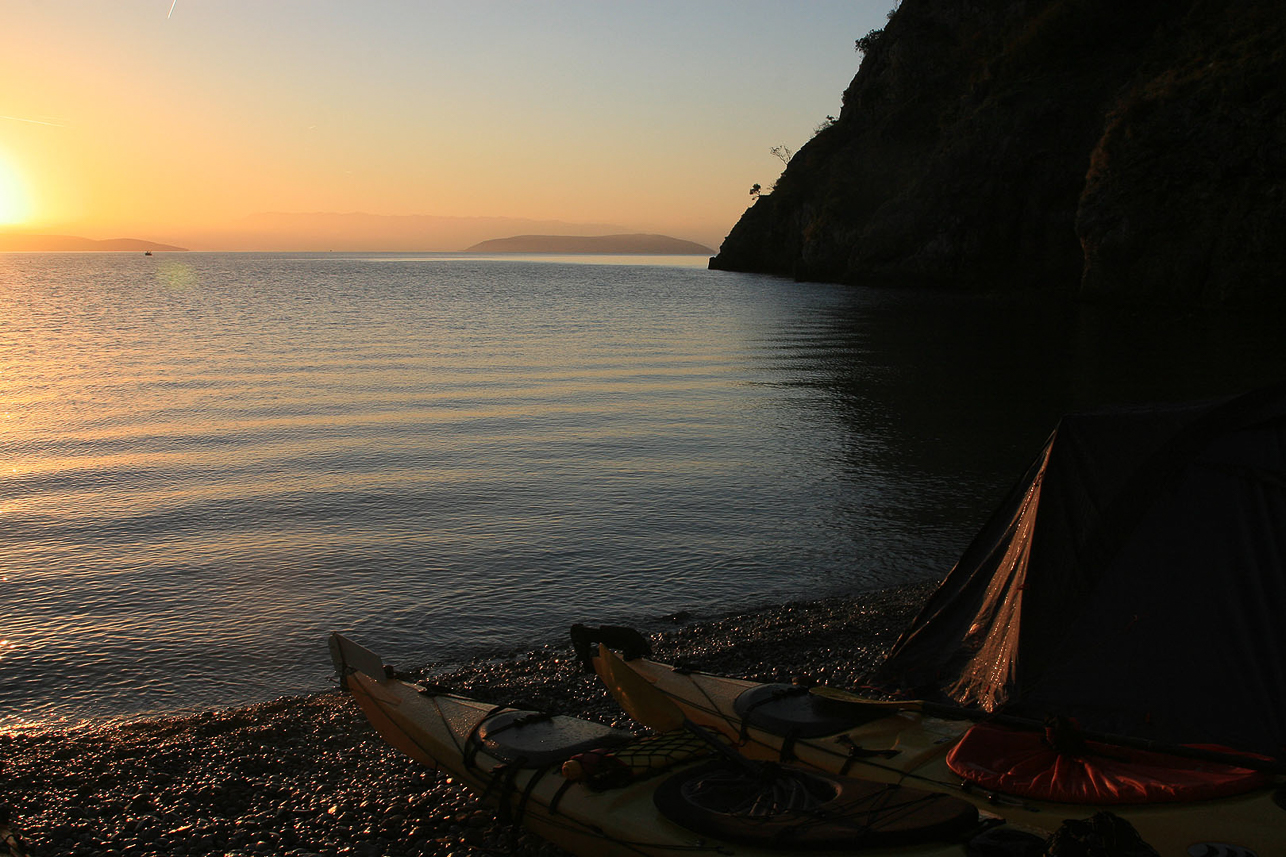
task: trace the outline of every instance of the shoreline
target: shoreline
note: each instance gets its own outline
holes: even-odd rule
[[[394,751],[376,735],[347,695],[338,690],[191,715],[53,728],[0,736],[0,801],[9,807],[15,829],[33,852],[42,855],[287,855],[510,855],[550,857],[564,853],[527,833],[514,833],[466,790]],[[694,622],[648,636],[660,661],[687,661],[706,671],[762,681],[787,681],[799,676],[841,687],[854,686],[877,664],[935,586],[923,583],[818,601],[801,601]],[[484,657],[445,672],[433,666],[401,670],[484,700],[594,719],[637,730],[594,677],[581,672],[568,640],[527,650],[505,660]]]

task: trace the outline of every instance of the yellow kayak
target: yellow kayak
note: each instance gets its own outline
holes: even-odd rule
[[[7,857],[28,857],[28,853],[17,835],[8,825],[8,819],[0,810],[0,855]]]
[[[419,762],[448,773],[498,806],[501,814],[573,854],[586,855],[769,855],[800,851],[873,857],[966,857],[969,842],[993,842],[1004,823],[955,796],[866,779],[840,777],[802,768],[725,760],[726,749],[695,731],[640,737],[588,721],[497,706],[390,677],[377,654],[335,634],[329,643],[337,671],[377,732],[393,746]]]
[[[1058,803],[1016,796],[970,784],[946,764],[948,755],[973,725],[971,721],[926,715],[915,703],[856,698],[848,693],[751,682],[682,668],[634,656],[623,664],[675,703],[689,720],[725,735],[746,757],[788,762],[825,772],[950,794],[998,814],[1017,827],[1053,834],[1068,819],[1086,819],[1107,811],[1127,821],[1162,857],[1267,857],[1286,854],[1286,794],[1281,776],[1260,778],[1258,787],[1234,796],[1192,802],[1113,805]]]

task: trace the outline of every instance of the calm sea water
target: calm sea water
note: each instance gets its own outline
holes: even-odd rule
[[[0,728],[84,718],[187,711],[327,688],[326,633],[346,630],[400,664],[421,663],[557,641],[573,621],[652,624],[679,610],[706,615],[793,598],[838,594],[941,576],[1065,410],[1108,402],[1214,395],[1285,377],[1279,338],[1190,318],[1159,322],[965,298],[809,284],[704,270],[705,259],[658,259],[192,253],[146,257],[136,254],[0,254],[0,629]]]

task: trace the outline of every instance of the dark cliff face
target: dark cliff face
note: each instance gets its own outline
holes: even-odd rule
[[[1205,305],[1278,303],[1286,289],[1286,117],[1286,5],[1277,0],[1012,0],[1003,4],[961,0],[905,0],[873,43],[846,93],[840,118],[799,150],[773,189],[751,206],[729,234],[711,266],[830,281],[920,283],[975,289],[1049,290],[1115,300]]]

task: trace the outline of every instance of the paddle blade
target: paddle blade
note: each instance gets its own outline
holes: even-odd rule
[[[667,696],[653,686],[624,663],[607,647],[600,644],[598,657],[595,662],[595,669],[601,679],[623,710],[639,722],[650,728],[660,732],[670,732],[684,727],[685,718],[678,706]]]

